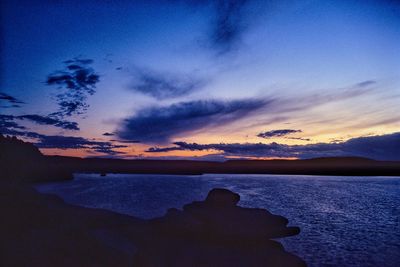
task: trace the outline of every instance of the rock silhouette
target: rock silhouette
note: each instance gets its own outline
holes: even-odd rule
[[[267,238],[274,236],[288,236],[298,232],[298,228],[285,227],[288,220],[259,209],[247,209],[236,206],[238,195],[224,189],[213,189],[205,202],[194,202],[185,206],[183,212],[171,208],[164,217],[150,220],[144,220],[104,210],[79,207],[67,204],[57,196],[40,194],[29,186],[21,184],[13,184],[3,181],[0,185],[0,208],[2,219],[0,230],[0,266],[60,266],[64,267],[75,266],[138,266],[142,267],[193,266],[305,266],[305,262],[296,256],[285,251],[281,243]]]
[[[138,266],[306,266],[305,262],[296,256],[285,251],[282,245],[278,242],[270,239],[290,236],[298,234],[301,230],[297,227],[287,227],[288,220],[281,216],[274,215],[263,209],[244,208],[237,206],[241,196],[226,189],[216,189],[210,191],[205,201],[198,201],[185,205],[182,212],[176,209],[170,209],[164,217],[150,220],[148,225],[149,235],[140,246],[134,261]]]

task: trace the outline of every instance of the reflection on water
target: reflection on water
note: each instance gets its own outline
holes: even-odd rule
[[[153,175],[130,175],[118,174],[102,177],[98,175],[78,174],[73,181],[39,185],[38,189],[42,192],[56,193],[68,202],[89,207],[103,208],[143,218],[162,216],[170,207],[179,208],[192,201],[204,199],[210,189],[217,187],[229,189],[241,195],[240,205],[244,206],[265,208],[274,213],[287,217],[292,225],[300,226],[302,231],[298,236],[286,238],[281,241],[288,250],[302,257],[311,266],[400,266],[400,178],[386,177],[337,177],[262,175],[213,175],[191,176]]]

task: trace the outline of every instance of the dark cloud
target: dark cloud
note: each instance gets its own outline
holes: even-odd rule
[[[175,146],[162,148],[156,147],[149,148],[147,152],[163,152],[187,150],[192,151],[213,150],[220,151],[226,156],[253,157],[285,157],[283,158],[293,157],[303,159],[321,157],[354,156],[371,158],[378,160],[400,160],[400,132],[378,136],[373,136],[353,138],[344,142],[328,143],[322,143],[303,145],[289,145],[274,143],[267,144],[259,143],[234,143],[226,144],[222,143],[218,144],[201,144],[181,142],[174,142]]]
[[[195,78],[187,76],[179,76],[163,73],[159,73],[148,71],[142,71],[137,72],[133,83],[131,89],[136,91],[153,97],[159,100],[178,97],[185,95],[191,92],[204,86],[205,81]]]
[[[11,104],[13,105],[1,105],[0,108],[19,108],[22,106],[15,104]]]
[[[300,130],[284,129],[280,129],[278,130],[273,130],[260,133],[256,136],[263,138],[267,138],[280,137],[288,135],[295,133],[303,132]]]
[[[2,104],[0,107],[5,108],[17,108],[21,107],[20,104],[25,104],[25,102],[21,101],[10,95],[3,92],[0,92],[0,104]]]
[[[29,120],[38,124],[43,125],[53,125],[53,126],[68,130],[79,130],[78,123],[75,122],[65,121],[50,117],[46,116],[36,115],[23,115],[21,116],[17,116],[16,118],[24,120]]]
[[[282,153],[283,152],[283,148],[288,146],[275,143],[268,144],[258,143],[234,143],[204,144],[191,143],[181,142],[175,142],[173,147],[166,147],[162,148],[156,147],[149,148],[147,152],[160,152],[179,151],[186,150],[191,151],[214,150],[220,151],[224,152],[225,156],[231,156],[229,155],[240,156],[260,156],[265,157],[272,156],[276,157],[278,153],[282,157],[286,157],[286,154]]]
[[[311,141],[311,139],[309,138],[295,137],[285,137],[285,139],[299,140],[304,141]]]
[[[10,134],[9,132],[14,130],[17,129],[25,129],[25,127],[23,126],[18,125],[16,122],[14,122],[15,117],[12,115],[6,115],[0,114],[0,133],[6,134]]]
[[[4,115],[0,114],[0,134],[7,135],[15,136],[19,136],[31,138],[39,138],[43,135],[33,132],[27,131],[26,127],[20,125],[14,121],[16,117],[12,115]]]
[[[13,128],[20,129],[25,129],[25,127],[19,125],[14,121],[17,120],[28,120],[40,125],[50,125],[67,130],[79,130],[78,123],[74,122],[66,121],[61,120],[53,117],[37,115],[22,115],[18,116],[10,115],[1,115],[0,113],[0,123],[1,127]]]
[[[33,142],[37,147],[42,148],[67,149],[82,149],[86,150],[90,152],[96,152],[103,153],[109,155],[117,155],[126,154],[123,152],[114,150],[117,148],[122,148],[129,147],[126,145],[114,144],[110,142],[97,141],[84,138],[80,137],[67,136],[53,135],[45,135],[34,132],[23,130],[26,128],[22,127],[18,128],[19,127],[2,127],[2,117],[0,117],[0,134],[16,136],[37,139],[37,141]]]
[[[0,134],[12,136],[26,137],[31,138],[40,138],[42,135],[35,132],[25,131],[18,130],[14,128],[1,128],[0,126]]]
[[[113,136],[116,134],[112,133],[105,132],[104,134],[103,132],[103,136]]]
[[[39,142],[35,143],[36,146],[40,148],[45,148],[68,149],[84,149],[97,152],[108,154],[110,155],[123,154],[123,152],[116,151],[113,149],[128,147],[125,145],[116,145],[109,142],[105,142],[86,139],[87,138],[68,136],[57,136],[39,135]]]
[[[47,77],[46,84],[49,85],[56,85],[62,92],[57,95],[57,99],[59,106],[59,111],[52,114],[59,116],[70,116],[74,114],[82,114],[88,107],[86,100],[88,95],[92,95],[95,93],[96,85],[100,80],[100,76],[89,65],[93,63],[93,60],[89,59],[82,59],[76,58],[76,59],[64,61],[65,66],[64,70],[54,72]]]
[[[180,135],[207,127],[218,126],[229,123],[242,118],[251,113],[261,109],[271,103],[273,100],[257,99],[245,99],[243,100],[222,101],[212,100],[202,100],[187,102],[182,102],[164,107],[153,107],[140,110],[133,116],[124,120],[116,133],[119,138],[126,140],[140,140],[141,142],[156,143],[166,143],[172,138]]]

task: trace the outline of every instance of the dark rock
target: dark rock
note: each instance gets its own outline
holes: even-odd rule
[[[140,246],[134,262],[139,266],[306,266],[305,262],[296,256],[285,251],[282,245],[278,242],[270,239],[290,236],[298,234],[301,230],[297,227],[287,227],[288,220],[282,216],[274,215],[263,209],[257,209],[245,208],[237,206],[241,196],[226,189],[213,189],[209,193],[205,201],[198,201],[185,205],[182,211],[170,208],[164,217],[151,220],[148,225],[148,234],[146,239]]]
[[[234,206],[239,202],[240,198],[239,194],[234,193],[226,189],[216,188],[214,189],[213,189],[209,192],[205,202],[206,203],[210,205],[221,206],[227,207],[228,206]]]

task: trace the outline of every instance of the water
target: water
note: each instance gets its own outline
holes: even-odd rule
[[[89,207],[102,208],[143,218],[150,218],[161,216],[171,207],[180,208],[187,203],[205,198],[209,190],[216,187],[227,188],[241,195],[240,206],[265,208],[274,213],[289,218],[290,224],[301,228],[300,235],[280,240],[287,250],[299,255],[311,266],[400,266],[400,177],[334,177],[312,176],[250,175],[213,175],[191,176],[156,175],[133,175],[117,174],[104,177],[92,174],[76,174],[74,180],[60,183],[43,184],[38,186],[39,191],[60,195],[66,202]]]

